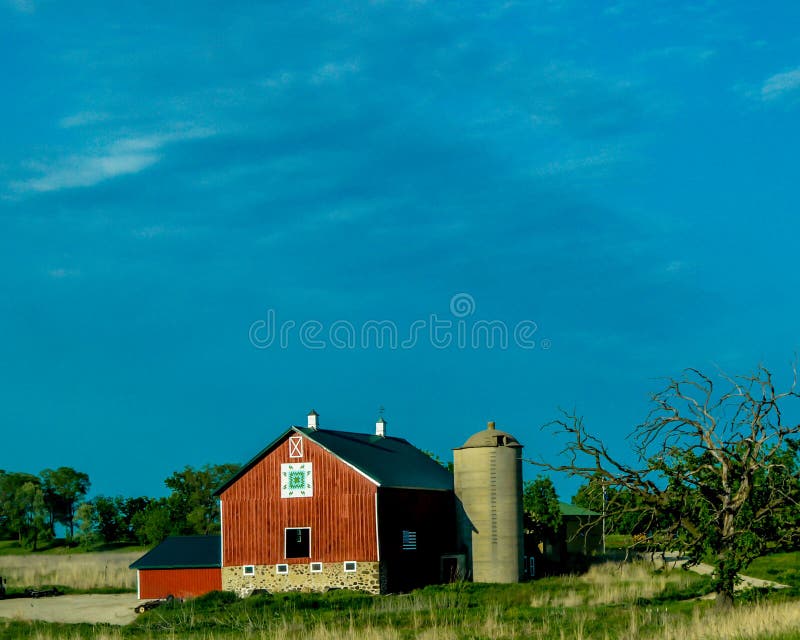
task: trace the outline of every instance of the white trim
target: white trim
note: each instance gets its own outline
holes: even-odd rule
[[[223,568],[224,566],[224,528],[223,517],[222,498],[220,497],[218,501],[219,502],[220,524],[220,567]]]
[[[288,575],[289,571],[289,565],[287,564],[277,564],[276,567],[276,574],[281,575]]]
[[[253,565],[243,565],[242,570],[242,575],[245,576],[254,576],[255,574],[255,566]],[[250,569],[250,571],[247,570]]]
[[[311,562],[309,566],[310,572],[311,573],[322,573],[323,571],[323,563],[319,562]],[[318,568],[314,569],[316,565]]]
[[[141,601],[141,594],[140,596],[141,591],[140,586],[140,570],[137,569],[137,599]]]
[[[353,573],[357,572],[357,562],[355,561],[345,561],[343,564],[343,571],[347,573]],[[353,565],[353,569],[348,570],[347,567],[348,563]]]
[[[305,527],[284,527],[284,558],[288,560],[288,556],[286,554],[286,532],[291,529],[291,530],[302,529],[308,529],[309,533],[308,548],[309,553],[308,556],[299,556],[302,557],[312,557],[312,534],[310,525]]]
[[[346,460],[342,458],[323,445],[318,442],[311,437],[301,432],[298,432],[302,435],[337,459],[364,477],[377,486],[382,486],[379,482]]]

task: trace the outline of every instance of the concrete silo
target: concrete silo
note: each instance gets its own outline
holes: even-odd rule
[[[467,566],[471,567],[473,582],[518,583],[523,575],[523,545],[521,444],[512,435],[496,429],[494,422],[489,422],[487,428],[471,436],[461,448],[454,449],[454,473],[460,541],[467,551]]]

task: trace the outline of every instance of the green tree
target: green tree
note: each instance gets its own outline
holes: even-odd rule
[[[95,506],[93,502],[84,502],[78,506],[75,513],[74,520],[78,532],[77,537],[79,544],[82,548],[89,549],[100,543],[101,539],[97,529],[97,516]]]
[[[148,506],[153,502],[153,499],[147,497],[121,498],[118,506],[121,519],[121,539],[127,541],[134,542],[138,540],[135,522],[137,515],[147,510]]]
[[[559,529],[562,523],[562,517],[558,498],[552,481],[547,476],[539,475],[535,480],[525,482],[523,493],[523,507],[526,532],[532,534],[541,542],[555,540]]]
[[[166,498],[161,498],[149,502],[145,509],[136,513],[132,517],[132,526],[136,539],[140,544],[149,545],[154,545],[160,542],[174,531],[174,524],[172,520]]]
[[[721,376],[725,388],[718,392],[711,378],[694,369],[687,370],[682,378],[670,380],[665,389],[652,396],[653,408],[646,420],[631,433],[633,463],[613,454],[605,443],[587,430],[580,416],[568,413],[550,425],[567,438],[566,451],[569,461],[559,464],[540,462],[541,466],[590,480],[594,478],[616,490],[608,504],[608,512],[623,511],[636,518],[636,526],[650,534],[650,544],[662,550],[685,552],[694,563],[710,557],[715,567],[714,580],[718,606],[727,607],[732,603],[736,575],[771,545],[790,544],[797,539],[798,489],[800,482],[800,423],[787,422],[792,403],[800,398],[796,389],[797,373],[787,391],[776,392],[772,374],[761,366],[753,375],[733,378]]]
[[[27,473],[3,472],[0,476],[0,510],[3,526],[8,532],[16,536],[21,545],[37,550],[39,543],[50,538],[48,515],[40,482],[36,476]]]
[[[56,521],[65,525],[69,531],[69,539],[74,538],[74,522],[75,510],[80,500],[86,496],[90,486],[89,475],[69,467],[60,467],[54,470],[45,468],[40,474],[44,494],[50,517],[50,526],[54,533],[54,525]]]
[[[172,534],[210,534],[219,532],[219,508],[218,499],[213,496],[214,491],[239,470],[239,465],[231,464],[207,465],[198,469],[187,466],[181,471],[174,472],[165,482],[171,493],[167,500],[167,504],[173,524]]]

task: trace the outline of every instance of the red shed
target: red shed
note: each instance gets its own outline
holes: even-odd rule
[[[404,590],[441,580],[443,557],[455,551],[455,506],[452,474],[404,439],[386,436],[384,420],[377,422],[375,435],[319,428],[317,413],[310,413],[308,427],[290,427],[249,462],[235,476],[217,491],[221,503],[222,537],[222,588],[244,594],[256,589],[275,591],[302,589],[355,588],[377,593]]]
[[[139,599],[158,599],[171,595],[177,598],[194,597],[222,588],[220,557],[221,541],[220,536],[173,536],[166,539],[129,567],[137,570],[137,593]]]

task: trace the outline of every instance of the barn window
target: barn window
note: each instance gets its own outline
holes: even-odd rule
[[[417,535],[416,531],[404,530],[402,532],[402,550],[407,551],[417,551]]]
[[[276,565],[276,573],[278,574],[285,575],[289,573],[289,569],[288,564],[280,564]]]
[[[303,458],[303,441],[302,437],[290,437],[288,442],[289,444],[289,458]]]
[[[252,565],[247,565],[243,566],[243,575],[247,576],[251,576],[255,575],[255,567]]]
[[[316,563],[310,563],[310,572],[313,573],[322,573],[323,568],[323,564],[318,562],[314,562]]]
[[[346,561],[343,568],[344,572],[356,572],[357,568],[357,563],[354,561]]]
[[[285,529],[285,558],[303,558],[311,556],[310,549],[310,528],[305,527],[303,528],[289,528]]]

